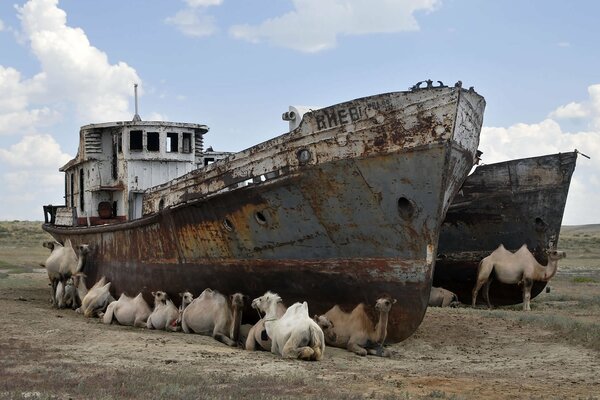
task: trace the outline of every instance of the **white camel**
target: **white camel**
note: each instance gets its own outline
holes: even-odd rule
[[[183,313],[186,308],[194,299],[193,295],[190,291],[186,291],[178,294],[181,298],[181,302],[180,305],[178,309],[178,314],[177,325],[180,329],[181,328],[181,324]]]
[[[388,295],[384,295],[375,302],[375,308],[379,313],[379,321],[374,325],[368,314],[365,306],[362,302],[354,308],[350,313],[344,311],[337,305],[333,307],[322,316],[314,316],[315,319],[324,330],[326,343],[332,346],[346,349],[362,356],[369,354],[386,357],[390,357],[390,352],[383,347],[387,333],[388,316],[392,306],[397,302]],[[324,323],[332,324],[329,328],[324,327]]]
[[[95,283],[84,296],[82,300],[82,305],[76,311],[79,313],[83,313],[86,318],[89,318],[98,316],[106,310],[107,306],[112,302],[114,302],[114,299],[110,293],[111,282],[106,282],[106,277],[103,277]]]
[[[432,307],[447,307],[453,305],[459,304],[458,298],[456,294],[446,289],[439,287],[431,287],[430,295],[428,305]]]
[[[128,296],[124,293],[122,293],[118,300],[109,304],[102,318],[104,324],[111,324],[115,320],[121,325],[140,327],[146,327],[147,320],[152,311],[140,293],[134,298]]]
[[[287,358],[318,361],[322,359],[325,348],[325,341],[323,331],[315,321],[309,317],[307,302],[296,303],[289,307],[281,317],[277,318],[278,304],[282,301],[279,295],[268,291],[264,295],[253,300],[252,305],[265,313],[265,326],[267,334],[272,341],[271,352]]]
[[[154,297],[154,308],[147,320],[146,325],[148,329],[155,329],[171,331],[175,332],[179,330],[177,323],[179,315],[179,311],[172,301],[169,299],[167,294],[163,291],[151,292]]]
[[[472,292],[472,306],[475,307],[478,292],[483,285],[483,296],[487,303],[489,308],[492,308],[489,298],[489,288],[494,276],[499,281],[506,284],[523,284],[523,311],[530,311],[530,307],[531,289],[534,281],[540,281],[547,282],[556,274],[559,260],[566,257],[566,253],[562,251],[552,250],[546,251],[548,258],[548,264],[545,266],[539,264],[533,255],[524,244],[516,253],[509,252],[502,244],[488,256],[482,259],[478,266],[476,283]]]
[[[60,297],[56,293],[58,282],[62,280],[64,291],[64,284],[69,277],[81,270],[89,253],[89,246],[84,244],[77,247],[78,255],[75,251],[71,243],[70,239],[66,239],[64,246],[55,241],[44,242],[43,246],[50,249],[51,253],[43,265],[47,270],[48,276],[51,283],[51,294],[52,302],[55,307],[59,306],[57,299]]]
[[[239,338],[239,333],[245,296],[240,293],[236,293],[228,298],[216,291],[209,289],[205,289],[198,298],[194,299],[185,309],[183,312],[181,321],[182,329],[185,333],[197,333],[211,336],[217,340],[230,346],[236,346]]]
[[[265,317],[263,317],[255,324],[250,329],[245,344],[245,349],[250,351],[261,350],[271,351],[272,342],[267,334],[265,326]],[[276,317],[281,318],[287,309],[282,302],[277,302]],[[252,304],[253,308],[257,305],[253,302]],[[256,309],[260,312],[262,310]]]

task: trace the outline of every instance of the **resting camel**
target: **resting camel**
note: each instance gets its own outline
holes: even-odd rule
[[[432,287],[430,293],[429,301],[428,305],[434,307],[446,307],[455,304],[459,302],[458,298],[456,294],[446,289],[439,287]]]
[[[177,323],[179,315],[179,311],[172,301],[168,297],[166,293],[162,291],[152,292],[154,299],[154,309],[148,318],[146,325],[148,329],[157,329],[171,331],[178,331],[179,329]]]
[[[239,333],[245,296],[240,293],[236,293],[228,298],[216,291],[209,289],[205,289],[198,298],[194,299],[184,310],[182,316],[182,330],[186,333],[197,333],[206,335],[210,335],[217,340],[230,346],[236,346],[239,337]]]
[[[43,242],[43,246],[50,249],[51,253],[44,263],[46,269],[51,283],[51,295],[53,306],[58,307],[56,291],[59,281],[62,281],[64,290],[64,283],[71,275],[80,271],[84,264],[89,251],[88,245],[82,245],[78,246],[78,255],[72,246],[71,242],[68,238],[63,246],[59,243],[54,241]]]
[[[271,352],[280,355],[285,358],[297,358],[305,360],[313,360],[317,361],[322,359],[325,348],[325,341],[323,332],[319,325],[309,317],[307,302],[301,303],[296,303],[289,307],[280,318],[277,317],[278,309],[278,304],[282,302],[280,296],[269,291],[264,294],[264,295],[253,300],[252,305],[253,307],[262,311],[266,314],[264,318],[264,322],[267,333],[269,337],[272,341]]]
[[[559,260],[566,257],[566,253],[562,251],[552,250],[547,251],[548,259],[548,264],[544,266],[538,263],[525,244],[517,252],[513,253],[505,249],[502,244],[488,256],[482,259],[478,266],[476,283],[472,292],[472,306],[475,307],[478,291],[483,285],[483,296],[487,303],[490,309],[491,305],[489,298],[489,288],[494,276],[499,281],[506,284],[523,284],[523,311],[530,311],[530,307],[531,289],[534,281],[539,281],[548,282],[556,273]]]
[[[263,349],[261,350],[271,351],[272,342],[266,332],[265,323],[265,317],[263,317],[255,324],[250,329],[245,344],[245,349],[251,351]],[[275,315],[277,318],[281,318],[287,309],[282,302],[278,302]],[[252,301],[252,307],[255,307],[255,303]],[[256,309],[260,312],[262,310]]]
[[[181,298],[181,303],[178,309],[178,313],[177,326],[181,328],[181,324],[183,313],[185,309],[194,299],[193,295],[190,291],[186,291],[178,294]]]
[[[82,300],[82,305],[76,311],[83,314],[87,318],[98,316],[105,310],[110,303],[115,301],[110,292],[111,283],[106,281],[106,277],[103,277],[93,285],[85,295]]]
[[[102,317],[104,324],[111,324],[115,320],[121,325],[133,326],[136,327],[146,327],[147,320],[152,311],[144,299],[140,292],[136,297],[132,298],[123,293],[122,293],[118,300],[110,303],[107,308],[105,313]]]
[[[344,348],[361,356],[365,356],[368,354],[386,357],[390,356],[389,350],[383,348],[387,332],[388,316],[392,306],[397,301],[388,295],[384,295],[376,301],[375,308],[379,313],[379,320],[375,326],[366,312],[366,307],[362,302],[358,305],[349,313],[344,311],[337,305],[332,308],[322,316],[315,316],[316,320],[326,317],[325,321],[329,321],[332,326],[325,330],[325,339],[327,344],[335,347]]]

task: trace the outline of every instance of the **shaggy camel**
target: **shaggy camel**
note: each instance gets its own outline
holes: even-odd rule
[[[313,360],[317,361],[322,359],[325,348],[325,341],[323,331],[316,322],[309,317],[307,302],[301,303],[296,303],[289,307],[280,318],[277,317],[278,309],[278,304],[282,301],[279,295],[268,291],[262,296],[253,300],[252,306],[264,312],[265,314],[265,327],[268,335],[272,341],[271,352],[279,355],[285,358],[297,358],[305,360]]]
[[[525,244],[517,252],[513,253],[505,249],[502,244],[488,256],[482,259],[478,266],[476,283],[472,292],[472,306],[475,307],[478,292],[483,285],[483,296],[487,303],[489,308],[492,308],[489,298],[489,288],[494,276],[499,281],[506,284],[523,284],[523,311],[530,311],[530,307],[531,289],[534,281],[548,282],[556,273],[559,260],[566,257],[566,253],[562,251],[552,250],[547,251],[548,259],[548,264],[544,266],[538,263]]]
[[[151,292],[154,297],[154,309],[148,318],[146,325],[148,329],[155,329],[171,331],[175,332],[179,330],[177,323],[179,315],[179,311],[172,301],[168,297],[168,296],[164,291]]]
[[[259,350],[271,351],[272,342],[266,332],[265,323],[265,317],[263,317],[255,324],[250,329],[245,344],[245,349],[250,351]],[[276,317],[281,318],[287,309],[282,302],[277,302]],[[255,307],[255,303],[253,301],[251,306]],[[257,311],[260,313],[260,311],[257,307]]]
[[[193,294],[188,291],[186,291],[178,294],[181,298],[181,303],[178,309],[178,318],[176,322],[178,327],[181,327],[181,324],[183,313],[185,309],[194,299]]]
[[[194,299],[183,311],[181,323],[182,329],[185,333],[197,333],[206,335],[210,335],[217,340],[230,346],[236,346],[239,337],[239,333],[245,296],[240,293],[236,293],[228,298],[216,291],[209,289],[205,289],[198,298]]]
[[[118,300],[109,304],[104,315],[102,317],[104,324],[111,324],[115,320],[121,325],[140,327],[146,327],[147,320],[152,311],[140,293],[136,297],[132,298],[123,293],[122,293]]]
[[[445,307],[453,305],[459,302],[458,298],[456,294],[446,289],[439,287],[432,287],[430,293],[429,301],[428,305],[434,307]]]
[[[80,271],[84,264],[89,251],[88,245],[82,245],[78,246],[78,255],[72,246],[71,242],[68,238],[63,246],[54,241],[43,242],[43,246],[50,249],[51,253],[44,263],[46,269],[51,283],[51,295],[53,306],[58,307],[56,291],[59,281],[62,281],[64,291],[64,283],[71,275]]]
[[[86,318],[89,318],[97,316],[105,310],[110,303],[114,302],[114,299],[110,293],[111,282],[106,282],[106,277],[103,277],[93,285],[85,295],[82,300],[82,305],[76,311],[79,313],[83,313]]]
[[[390,357],[390,352],[383,347],[387,333],[388,316],[392,306],[397,301],[388,295],[384,295],[376,301],[375,308],[379,313],[379,320],[375,326],[366,311],[366,307],[362,302],[358,305],[349,313],[342,310],[336,305],[324,314],[325,320],[330,322],[331,327],[325,330],[325,339],[327,344],[335,347],[344,348],[361,356],[365,356],[368,354],[386,357]],[[320,319],[324,316],[315,316],[316,321]]]

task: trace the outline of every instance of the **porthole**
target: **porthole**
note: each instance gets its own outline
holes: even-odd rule
[[[414,205],[411,201],[404,197],[400,197],[398,200],[397,204],[399,215],[404,219],[410,219],[414,215],[415,209]]]
[[[265,213],[261,211],[257,211],[254,215],[255,219],[258,223],[262,225],[266,225],[267,223],[267,219]]]
[[[309,150],[305,149],[300,149],[302,150],[298,150],[297,155],[298,160],[301,165],[304,165],[308,163],[311,159],[311,153]]]
[[[234,230],[234,226],[232,222],[227,218],[225,218],[222,224],[224,228],[228,231],[232,231]]]
[[[162,210],[163,210],[164,206],[164,199],[160,199],[158,206],[159,211]]]

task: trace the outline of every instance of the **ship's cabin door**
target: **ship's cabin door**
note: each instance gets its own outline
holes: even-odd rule
[[[135,219],[141,218],[142,216],[143,197],[143,193],[131,192],[130,197],[129,218],[130,220]]]

